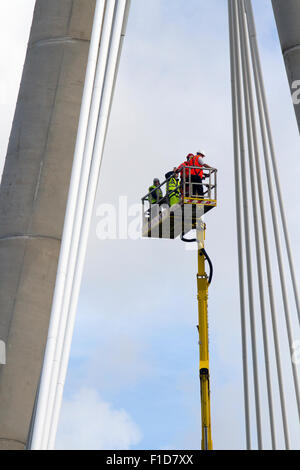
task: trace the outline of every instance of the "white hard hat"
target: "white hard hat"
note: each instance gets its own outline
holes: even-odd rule
[[[197,151],[197,156],[199,154],[205,157],[206,153],[205,155],[205,152],[201,151]]]

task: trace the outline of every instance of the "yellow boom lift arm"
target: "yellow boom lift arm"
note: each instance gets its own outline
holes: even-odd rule
[[[212,442],[211,423],[210,390],[209,353],[208,311],[207,305],[208,301],[208,290],[210,282],[205,270],[205,261],[207,257],[204,247],[205,233],[205,229],[202,231],[197,230],[198,258],[198,272],[197,276],[198,304],[198,319],[199,345],[200,361],[199,368],[200,382],[201,404],[202,430],[202,439],[201,446],[202,450],[212,450],[213,446]]]

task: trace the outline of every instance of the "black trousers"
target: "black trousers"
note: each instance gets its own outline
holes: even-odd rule
[[[191,188],[189,188],[189,184],[187,182],[186,187],[186,196],[195,197],[203,197],[204,195],[203,186],[202,182],[203,180],[200,176],[196,175],[192,175],[191,178]]]

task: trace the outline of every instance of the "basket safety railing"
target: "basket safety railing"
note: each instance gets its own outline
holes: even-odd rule
[[[143,197],[142,200],[144,220],[149,218],[151,214],[151,210],[155,208],[158,210],[153,210],[153,214],[158,213],[170,208],[170,201],[173,195],[178,195],[178,204],[184,204],[186,198],[197,201],[213,200],[217,201],[217,169],[213,168],[202,168],[203,174],[203,178],[195,178],[195,172],[199,173],[199,167],[191,166],[186,166],[179,172],[178,189],[169,189],[169,183],[174,177],[174,173],[167,179],[160,184]]]
[[[193,199],[200,199],[217,200],[217,169],[213,168],[207,168],[203,167],[200,171],[199,168],[200,167],[191,166],[183,168],[181,171],[182,175],[181,179],[182,181],[182,189],[185,188],[184,193],[185,197]],[[203,172],[203,177],[199,176],[200,172]],[[194,173],[198,173],[195,175]]]

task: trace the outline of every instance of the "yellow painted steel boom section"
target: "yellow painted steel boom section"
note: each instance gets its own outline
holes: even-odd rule
[[[205,230],[203,231],[197,231],[198,257],[198,272],[197,276],[198,304],[198,322],[200,362],[199,366],[200,382],[201,404],[202,430],[202,439],[201,446],[202,450],[212,450],[213,446],[212,442],[211,423],[210,398],[210,385],[209,362],[209,344],[208,321],[208,290],[209,284],[208,277],[205,270],[205,256],[203,252],[205,236]]]

